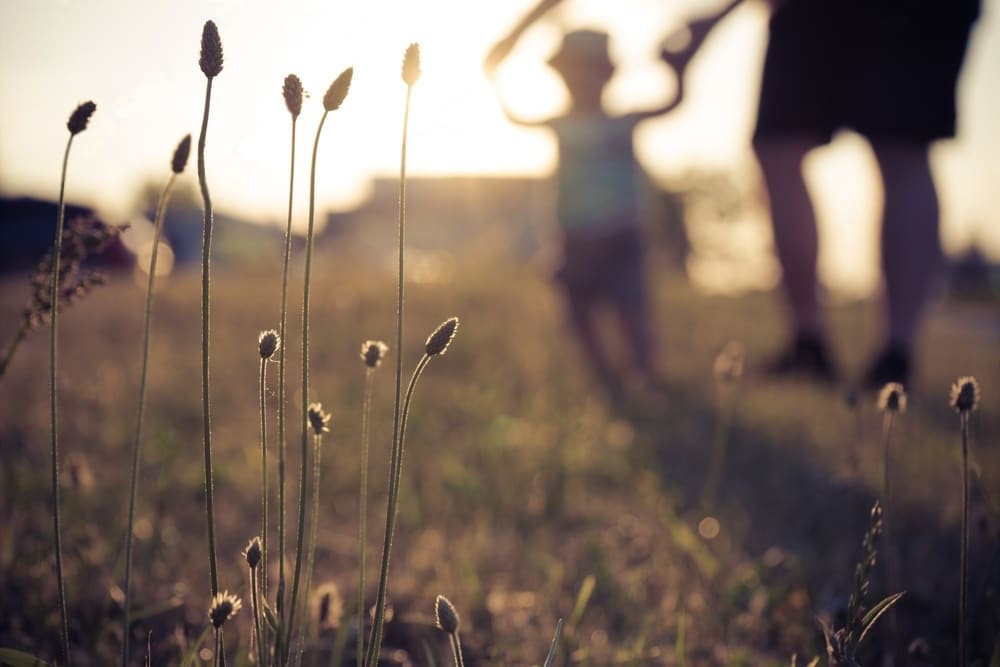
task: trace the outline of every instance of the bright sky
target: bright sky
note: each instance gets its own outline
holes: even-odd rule
[[[344,107],[327,119],[319,168],[319,207],[345,208],[362,199],[372,174],[397,172],[404,85],[398,77],[403,50],[411,40],[421,43],[424,74],[414,91],[409,150],[411,174],[494,173],[544,175],[555,166],[555,146],[546,132],[517,129],[505,121],[480,67],[485,50],[532,4],[532,0],[366,0],[362,2],[231,0],[0,0],[0,193],[55,197],[68,113],[81,101],[93,98],[99,106],[89,129],[74,142],[68,198],[126,216],[138,185],[148,179],[163,181],[174,146],[183,134],[199,130],[205,81],[197,65],[201,26],[209,17],[218,24],[225,49],[225,69],[214,83],[207,166],[215,206],[257,219],[285,219],[290,121],[279,91],[285,74],[298,73],[311,95],[299,123],[298,191],[305,194],[311,145],[326,86],[347,65],[355,68],[354,84]],[[749,145],[767,16],[763,6],[750,2],[722,23],[692,66],[689,96],[680,110],[641,129],[638,140],[639,159],[656,175],[669,175],[697,165],[733,168],[752,175]],[[619,71],[608,92],[608,105],[617,110],[653,105],[674,91],[672,75],[655,61],[659,43],[689,16],[718,3],[711,0],[568,0],[529,33],[500,72],[499,85],[510,104],[524,114],[541,116],[556,111],[565,98],[558,78],[542,64],[566,28],[601,25],[609,30]],[[946,245],[954,251],[976,234],[1000,257],[1000,207],[995,204],[1000,166],[1000,0],[986,0],[960,87],[960,138],[935,148],[934,166],[941,183]],[[824,234],[838,237],[823,254],[824,272],[858,275],[851,262],[874,263],[873,235],[879,194],[872,184],[873,162],[862,141],[848,135],[817,154],[808,165],[809,182],[819,189]],[[875,274],[866,268],[858,283],[870,286]]]

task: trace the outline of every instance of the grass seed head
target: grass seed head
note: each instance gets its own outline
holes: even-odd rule
[[[187,134],[180,142],[176,148],[172,158],[171,165],[173,173],[180,175],[184,171],[190,154],[191,144],[191,135]]]
[[[341,106],[349,91],[353,76],[353,68],[349,67],[342,72],[332,83],[325,94],[323,100],[324,109],[329,112],[337,109]]]
[[[743,344],[739,341],[734,340],[728,342],[716,357],[713,366],[713,373],[717,381],[726,384],[736,383],[742,376],[744,368],[745,352]]]
[[[458,632],[460,624],[460,618],[453,604],[444,595],[437,595],[435,602],[435,617],[437,626],[447,633],[452,635]]]
[[[71,115],[67,123],[67,128],[73,136],[80,133],[86,129],[90,118],[96,110],[96,104],[92,101],[88,101],[78,105]]]
[[[962,376],[951,386],[950,401],[951,406],[960,413],[967,413],[975,410],[978,405],[980,393],[979,385],[975,378],[971,376]]]
[[[459,324],[459,319],[453,316],[441,324],[427,339],[425,345],[425,352],[427,356],[432,356],[442,354],[446,352],[457,331]]]
[[[228,619],[235,615],[242,608],[242,601],[236,596],[226,591],[214,595],[209,611],[209,618],[212,624],[215,629],[220,629]]]
[[[218,75],[223,70],[223,50],[220,36],[216,25],[213,21],[209,20],[204,25],[203,30],[199,63],[202,72],[210,79]]]
[[[907,397],[903,385],[899,383],[891,382],[885,385],[879,393],[878,402],[879,409],[884,412],[901,413],[906,412],[907,402]]]
[[[258,341],[259,352],[262,359],[271,359],[276,352],[280,349],[281,341],[280,337],[276,331],[272,329],[263,331],[260,333]]]
[[[290,74],[285,77],[282,92],[287,108],[295,120],[300,114],[302,108],[304,92],[302,84],[298,76],[294,74]]]
[[[309,404],[308,411],[308,419],[315,435],[320,435],[324,432],[329,432],[328,424],[331,418],[330,414],[323,410],[321,403],[316,402]]]
[[[331,581],[318,586],[313,595],[313,601],[311,606],[313,613],[313,620],[320,629],[331,629],[340,627],[343,616],[343,600],[337,584]]]
[[[402,70],[402,80],[409,86],[414,85],[421,75],[420,62],[420,53],[419,44],[415,42],[410,44],[406,50],[403,61]]]
[[[360,357],[368,368],[375,368],[380,365],[382,360],[387,353],[389,348],[384,342],[368,340],[362,343]]]
[[[260,562],[262,557],[262,543],[260,537],[254,537],[248,544],[243,553],[246,559],[248,566],[252,569],[256,568]]]

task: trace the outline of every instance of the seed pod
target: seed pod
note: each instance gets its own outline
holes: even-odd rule
[[[330,414],[325,412],[322,407],[321,403],[316,402],[309,405],[307,412],[309,422],[316,436],[329,431],[328,425],[331,418]]]
[[[419,44],[415,42],[410,44],[405,53],[402,68],[402,80],[409,86],[414,85],[421,75],[420,62],[420,55]]]
[[[452,317],[441,324],[427,339],[425,345],[425,353],[429,356],[444,354],[456,334],[459,323],[458,317]]]
[[[227,620],[233,616],[240,610],[242,603],[238,597],[225,591],[214,596],[209,611],[209,618],[214,628],[218,629],[222,627]]]
[[[952,386],[951,390],[950,403],[953,408],[961,413],[967,413],[975,410],[978,405],[980,393],[979,385],[975,378],[971,376],[965,376],[959,378]]]
[[[329,87],[323,99],[324,109],[329,112],[337,109],[341,106],[349,91],[353,76],[353,68],[349,67],[340,74]]]
[[[384,342],[368,340],[363,343],[361,347],[361,351],[360,355],[366,366],[370,368],[374,368],[380,365],[382,360],[388,351],[388,347]]]
[[[210,79],[218,75],[223,70],[223,50],[220,36],[216,25],[213,21],[209,20],[204,24],[201,42],[201,50],[200,54],[199,65],[203,73]]]
[[[171,166],[173,173],[180,174],[184,171],[190,154],[191,142],[191,135],[187,134],[181,141],[176,148],[171,162]]]
[[[272,329],[263,331],[260,333],[258,341],[259,352],[262,359],[270,359],[280,349],[281,341],[280,337],[276,331]]]
[[[247,547],[243,552],[248,565],[251,569],[255,569],[260,562],[262,557],[262,545],[260,537],[254,537],[249,543]]]
[[[907,403],[907,396],[902,384],[892,382],[886,384],[880,392],[878,399],[878,406],[881,411],[886,412],[901,413],[906,411]]]
[[[458,632],[460,624],[460,618],[453,604],[444,595],[437,595],[435,602],[435,617],[438,627],[448,634],[454,634]]]
[[[67,127],[72,135],[78,134],[86,129],[90,118],[96,110],[96,104],[92,101],[87,101],[79,105],[72,113],[67,123]]]
[[[294,119],[300,115],[302,107],[304,93],[302,84],[299,78],[294,74],[288,74],[284,81],[282,92],[287,108]]]

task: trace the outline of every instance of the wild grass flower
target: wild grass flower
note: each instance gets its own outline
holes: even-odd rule
[[[460,618],[453,604],[444,595],[438,595],[435,600],[435,618],[437,626],[448,635],[452,649],[455,667],[464,667],[464,662],[459,635]]]
[[[313,594],[311,607],[312,611],[311,618],[318,629],[331,629],[340,627],[343,619],[343,600],[339,588],[335,582],[329,581],[317,587]]]
[[[902,597],[902,592],[892,593],[869,608],[866,604],[866,598],[870,587],[871,573],[877,561],[877,545],[884,515],[877,501],[871,510],[869,526],[862,541],[862,551],[861,558],[855,568],[854,586],[849,600],[847,614],[844,627],[833,631],[821,621],[826,643],[829,662],[830,666],[860,667],[857,657],[859,647],[878,619]]]
[[[881,501],[882,516],[881,526],[884,538],[886,585],[889,592],[898,589],[895,555],[891,532],[892,522],[894,518],[893,510],[891,480],[891,436],[896,415],[905,413],[907,406],[907,396],[902,383],[889,382],[880,390],[877,403],[879,410],[883,412],[883,489]],[[890,628],[892,639],[892,649],[894,654],[898,647],[898,635],[896,618],[894,610],[890,614]]]
[[[222,638],[222,631],[224,624],[242,608],[242,601],[236,596],[225,591],[214,595],[209,609],[208,616],[215,633],[215,641],[214,660],[217,667],[225,665],[224,648]]]
[[[409,110],[413,86],[419,76],[419,48],[414,42],[407,49],[404,55],[402,70],[403,80],[407,87],[404,108],[400,163],[398,223],[398,240],[396,358],[392,447],[390,457],[390,473],[389,496],[387,503],[386,522],[380,571],[380,580],[369,645],[365,650],[364,666],[376,667],[380,650],[387,591],[388,570],[395,516],[396,493],[398,489],[397,479],[402,449],[401,389],[402,379],[402,349],[404,302],[404,268],[407,142]]]
[[[971,376],[962,376],[952,385],[950,395],[950,404],[960,415],[962,443],[962,508],[960,534],[960,590],[959,613],[960,618],[959,629],[959,665],[963,667],[967,664],[966,629],[967,617],[968,557],[969,490],[969,465],[968,461],[969,437],[969,414],[978,407],[980,392],[978,382]]]
[[[740,341],[734,340],[726,343],[714,360],[712,369],[716,384],[717,414],[710,465],[702,495],[701,504],[705,509],[714,504],[718,488],[722,481],[729,436],[739,387],[743,374],[745,362],[745,349]]]
[[[129,659],[131,599],[130,590],[134,536],[135,510],[147,381],[151,332],[153,293],[159,244],[163,228],[165,213],[176,178],[184,171],[190,153],[191,137],[189,133],[178,143],[171,160],[171,172],[157,205],[154,224],[154,232],[148,270],[148,278],[145,307],[141,371],[136,422],[133,443],[128,516],[126,536],[126,553],[123,589],[124,601],[122,666],[127,667]]]
[[[258,665],[267,664],[267,651],[268,643],[263,630],[264,625],[261,601],[260,582],[259,572],[262,568],[262,561],[264,550],[260,537],[255,537],[248,544],[243,553],[250,571],[251,599],[253,615],[254,629],[258,653]]]
[[[314,230],[316,170],[320,137],[327,115],[340,107],[347,95],[353,78],[353,68],[347,68],[337,76],[326,92],[323,99],[324,109],[317,128],[312,152],[304,276],[302,318],[302,389],[300,485],[296,557],[285,638],[283,642],[283,661],[287,662],[289,646],[297,604],[302,561],[305,524],[306,486],[306,463],[308,454],[309,404],[309,331],[311,271]]]
[[[281,347],[281,338],[275,330],[271,329],[260,332],[258,339],[258,350],[260,358],[259,375],[259,400],[261,455],[261,495],[262,511],[261,516],[262,564],[260,578],[261,594],[265,600],[268,596],[268,569],[267,565],[269,522],[269,477],[268,472],[266,406],[267,387],[266,372],[268,363]],[[262,640],[266,641],[266,637],[261,636]]]
[[[390,474],[385,529],[378,590],[370,644],[367,649],[365,664],[369,667],[376,667],[380,650],[387,595],[389,564],[396,518],[407,422],[413,394],[418,381],[431,359],[444,353],[453,339],[460,323],[457,317],[452,317],[444,322],[429,336],[425,345],[425,353],[417,365],[407,387],[405,397],[401,407],[398,434],[394,439],[390,459]]]
[[[106,283],[103,273],[83,269],[83,263],[89,257],[99,254],[126,229],[128,225],[110,225],[91,215],[81,215],[66,221],[63,232],[59,263],[59,282],[58,291],[60,307],[65,308],[81,300],[97,287]],[[29,334],[48,322],[51,316],[51,277],[53,269],[54,245],[41,259],[30,279],[31,295],[22,313],[19,327],[0,360],[0,378],[2,378],[16,351]]]
[[[292,234],[291,230],[293,211],[297,119],[301,112],[304,92],[300,79],[294,74],[290,74],[285,77],[282,89],[282,94],[287,108],[291,116],[291,148],[288,204],[283,261],[279,335],[280,339],[286,340],[288,278]],[[285,568],[285,549],[286,543],[285,530],[286,508],[285,490],[286,446],[285,411],[286,407],[285,392],[286,387],[285,370],[285,350],[283,346],[279,350],[278,426],[279,449],[278,524],[278,550],[279,568],[276,606],[279,617],[284,618]],[[281,633],[278,633],[278,644],[282,641]]]
[[[95,102],[88,101],[79,105],[72,113],[67,124],[70,134],[64,153],[60,183],[56,231],[52,265],[50,295],[51,318],[50,343],[50,409],[52,498],[58,602],[60,611],[60,625],[62,653],[67,665],[72,662],[69,651],[68,628],[62,560],[59,472],[57,389],[58,351],[58,317],[60,269],[65,211],[65,186],[69,155],[74,137],[85,129],[96,108]]]
[[[308,418],[313,431],[314,450],[313,455],[313,497],[311,526],[307,559],[305,586],[303,596],[305,605],[311,591],[318,526],[321,467],[322,441],[323,434],[329,431],[330,415],[324,411],[320,402],[310,404],[308,411]],[[305,611],[303,611],[296,661],[296,666],[301,664],[309,624],[306,621]]]
[[[365,385],[363,401],[361,449],[361,464],[359,499],[359,576],[357,614],[358,637],[356,655],[357,667],[362,667],[364,658],[365,600],[366,568],[368,472],[370,424],[370,416],[375,372],[388,352],[388,347],[384,342],[369,340],[362,343],[360,356],[365,366]]]
[[[205,463],[205,484],[211,592],[215,596],[218,592],[218,578],[215,539],[214,492],[211,439],[209,364],[210,352],[210,258],[214,217],[205,168],[205,150],[213,80],[223,69],[223,50],[217,26],[210,20],[204,24],[201,42],[199,65],[206,78],[206,87],[203,116],[198,144],[198,179],[203,202],[202,299],[202,383],[203,439]]]

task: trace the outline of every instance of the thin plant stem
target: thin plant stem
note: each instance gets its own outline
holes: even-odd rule
[[[393,435],[390,465],[390,499],[387,505],[386,528],[380,572],[380,582],[370,643],[365,652],[365,666],[376,667],[380,650],[386,593],[389,560],[395,516],[393,482],[396,477],[395,470],[401,450],[401,407],[400,403],[402,372],[402,351],[404,300],[405,199],[406,191],[406,165],[408,121],[412,87],[408,84],[404,109],[400,172],[400,190],[398,216],[397,316],[395,385]],[[426,358],[420,363],[426,365]]]
[[[208,187],[205,169],[205,150],[213,77],[207,77],[204,110],[198,145],[198,178],[204,206],[204,225],[202,263],[202,378],[203,437],[205,466],[205,483],[211,592],[214,597],[219,591],[216,552],[214,506],[214,488],[211,440],[209,365],[210,301],[210,264],[213,223],[213,209]]]
[[[894,421],[895,411],[889,410],[884,414],[883,423],[883,452],[884,456],[883,467],[884,471],[882,506],[882,532],[884,541],[886,582],[887,593],[891,595],[898,590],[895,557],[891,531],[893,515],[893,507],[890,482],[891,438]],[[892,653],[895,654],[898,645],[897,620],[894,608],[889,608],[890,631],[892,643]]]
[[[75,134],[71,134],[67,142],[62,165],[55,245],[52,263],[50,354],[50,399],[52,496],[57,584],[60,618],[61,647],[67,666],[71,663],[68,635],[68,619],[66,605],[62,558],[59,471],[57,392],[58,336],[58,316],[59,276],[61,265],[61,254],[65,212],[65,185],[69,154]]]
[[[302,616],[296,660],[296,666],[301,665],[307,631],[309,626],[307,618],[308,600],[312,584],[316,546],[319,509],[319,498],[321,463],[322,435],[314,432],[314,444],[313,505],[306,572],[305,587],[303,591]]]
[[[311,163],[309,200],[302,316],[302,375],[301,446],[299,507],[297,533],[296,558],[291,596],[288,608],[288,622],[284,647],[284,661],[287,662],[289,644],[294,627],[294,619],[298,598],[302,559],[305,522],[307,481],[306,468],[308,447],[309,363],[309,315],[311,266],[313,243],[316,167],[320,135],[329,111],[323,111],[315,136]]]
[[[288,277],[291,247],[291,229],[293,209],[296,136],[297,117],[293,115],[291,130],[291,148],[288,211],[286,229],[281,298],[280,337],[283,343],[279,351],[279,379],[278,434],[279,440],[278,537],[279,567],[277,597],[277,609],[279,617],[283,619],[285,583],[285,533],[286,505],[285,493],[286,447],[285,412],[286,404],[285,355],[286,341]]]
[[[461,644],[458,632],[457,631],[453,633],[449,633],[449,636],[453,654],[455,666],[458,667],[464,667],[464,661],[461,648]]]
[[[374,375],[374,368],[368,367],[366,372],[363,408],[361,458],[359,515],[359,578],[357,619],[358,617],[357,650],[357,667],[363,667],[364,634],[366,562],[368,473],[370,411],[373,393]]]
[[[221,634],[221,629],[215,629],[215,649],[214,653],[215,657],[215,663],[216,667],[220,667],[226,663],[223,654],[223,646]]]
[[[732,419],[734,396],[724,387],[718,387],[718,410],[714,433],[711,461],[708,474],[702,494],[701,504],[704,509],[709,509],[714,505],[718,489],[722,480],[730,427]]]
[[[268,360],[262,358],[260,363],[259,386],[260,416],[262,478],[262,515],[261,519],[262,527],[261,537],[262,543],[262,551],[260,564],[261,572],[259,577],[261,585],[262,596],[267,599],[267,584],[268,522],[268,499],[269,491],[267,453],[266,397],[266,371]]]
[[[257,571],[256,567],[250,567],[251,587],[251,597],[253,609],[254,621],[254,626],[258,649],[258,664],[262,665],[266,664],[267,645],[265,636],[262,631],[261,608],[258,590],[259,586]]]
[[[969,417],[967,410],[960,413],[962,436],[962,465],[963,469],[962,484],[961,544],[960,577],[959,641],[959,666],[963,667],[967,666],[966,626],[967,610],[968,566],[968,535],[969,513],[969,479],[968,446]]]
[[[154,233],[150,257],[144,319],[142,361],[136,421],[133,445],[128,516],[126,536],[126,552],[123,590],[124,600],[122,666],[127,667],[129,655],[131,598],[130,591],[134,536],[133,536],[143,421],[147,383],[152,312],[153,294],[155,283],[158,248],[163,228],[165,212],[177,174],[172,172],[158,201],[155,218]]]
[[[418,364],[410,380],[402,407],[398,437],[394,438],[390,461],[390,475],[386,516],[386,522],[380,570],[379,585],[376,601],[376,608],[369,647],[366,652],[366,667],[376,667],[380,650],[387,593],[390,557],[398,503],[398,494],[404,449],[405,429],[410,404],[417,381],[432,357],[426,353]]]
[[[0,378],[3,377],[10,362],[14,354],[20,345],[25,339],[29,331],[28,323],[23,323],[8,346],[6,351],[0,361]]]

